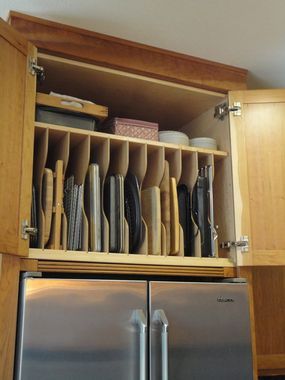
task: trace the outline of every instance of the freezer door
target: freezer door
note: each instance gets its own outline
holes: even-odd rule
[[[150,337],[150,362],[151,380],[253,380],[249,308],[246,284],[190,283],[150,282],[150,322],[151,326]]]
[[[147,283],[142,281],[123,281],[52,279],[34,279],[30,278],[22,281],[20,309],[20,317],[18,329],[16,380],[112,380],[116,379],[129,380],[146,380],[147,321],[145,317],[147,313]]]

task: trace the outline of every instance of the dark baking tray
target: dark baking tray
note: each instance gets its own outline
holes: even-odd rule
[[[44,106],[36,106],[36,121],[51,124],[64,126],[68,127],[94,131],[96,127],[96,119],[87,115],[82,115],[82,113],[78,113],[67,111],[61,111],[57,108],[50,107]]]

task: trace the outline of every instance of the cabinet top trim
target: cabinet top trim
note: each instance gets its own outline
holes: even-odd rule
[[[82,29],[12,11],[9,20],[12,26],[33,43],[42,51],[95,64],[139,74],[199,88],[226,93],[230,90],[241,90],[246,88],[247,76],[247,70],[195,57],[142,44]]]

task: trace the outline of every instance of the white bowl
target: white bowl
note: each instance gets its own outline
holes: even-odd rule
[[[159,134],[159,141],[167,143],[170,143],[182,145],[189,145],[189,137],[184,133],[176,131],[172,131],[168,130],[170,131],[160,131]]]
[[[189,141],[190,146],[195,147],[199,147],[213,150],[217,150],[217,143],[215,139],[206,137],[201,137],[199,138],[194,138]]]

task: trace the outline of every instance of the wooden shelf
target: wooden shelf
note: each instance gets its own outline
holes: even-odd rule
[[[146,255],[134,254],[110,253],[83,252],[75,251],[51,250],[44,250],[31,248],[29,251],[29,258],[44,260],[72,261],[83,262],[130,264],[157,265],[180,266],[178,265],[186,266],[209,267],[234,267],[234,264],[229,259],[223,258],[210,258],[190,257]]]
[[[35,270],[53,272],[90,273],[135,274],[161,275],[178,276],[196,276],[219,277],[232,277],[236,276],[236,269],[233,263],[229,259],[219,258],[178,257],[172,256],[154,256],[150,255],[103,253],[48,250],[34,249],[29,249],[29,259],[25,259],[22,264],[22,270]]]
[[[109,164],[109,170],[116,172],[117,170],[110,166],[112,161],[112,149],[115,147],[125,147],[123,156],[119,158],[116,148],[116,162],[121,162],[121,167],[119,172],[126,173],[129,162],[129,155],[133,148],[145,148],[144,159],[146,161],[146,154],[150,155],[150,167],[156,166],[156,173],[153,169],[144,178],[144,187],[159,186],[163,173],[164,156],[172,163],[172,175],[177,177],[177,182],[179,183],[182,167],[182,159],[185,164],[186,176],[188,177],[192,171],[196,177],[198,170],[198,166],[205,162],[210,163],[214,166],[214,161],[221,160],[227,157],[227,153],[223,151],[217,151],[147,140],[90,131],[36,122],[36,134],[41,135],[45,133],[52,137],[62,138],[62,135],[70,137],[70,147],[88,140],[93,140],[100,145],[107,142],[110,146],[110,157],[105,156],[105,161],[111,160]],[[57,250],[54,246],[54,250],[44,249],[44,244],[39,244],[40,249],[30,249],[29,254],[30,258],[38,260],[76,262],[78,267],[83,263],[92,263],[104,265],[113,264],[119,265],[122,272],[122,265],[127,266],[127,270],[133,273],[141,273],[141,270],[158,274],[164,272],[185,275],[185,273],[201,273],[199,269],[192,270],[189,268],[205,268],[203,273],[210,273],[214,275],[224,276],[224,268],[233,268],[234,266],[230,260],[223,258],[214,258],[184,257],[182,250],[179,256],[164,256],[146,255],[151,251],[146,247],[137,254],[104,253],[88,252],[88,244],[82,248],[82,252],[74,251]],[[90,146],[84,150],[89,152]],[[163,266],[164,268],[160,270],[158,266]],[[141,166],[143,162],[136,162]],[[108,251],[107,244],[104,251]],[[111,268],[114,274],[115,268]],[[137,267],[142,265],[142,269]],[[105,235],[108,236],[108,230]],[[141,168],[143,172],[146,170]],[[65,244],[61,247],[65,248]],[[149,266],[157,266],[152,268]],[[214,269],[221,268],[221,270]],[[194,176],[193,180],[195,184]]]
[[[228,153],[224,151],[206,149],[168,143],[165,143],[157,141],[147,140],[130,137],[115,135],[110,134],[101,132],[94,131],[94,132],[86,130],[79,129],[62,126],[44,123],[39,122],[35,122],[35,127],[38,128],[68,132],[79,135],[92,136],[102,138],[107,138],[111,140],[124,141],[132,142],[140,145],[146,144],[149,146],[159,146],[172,149],[179,149],[182,151],[193,152],[197,152],[202,155],[209,155],[213,154],[215,161],[228,157]]]

